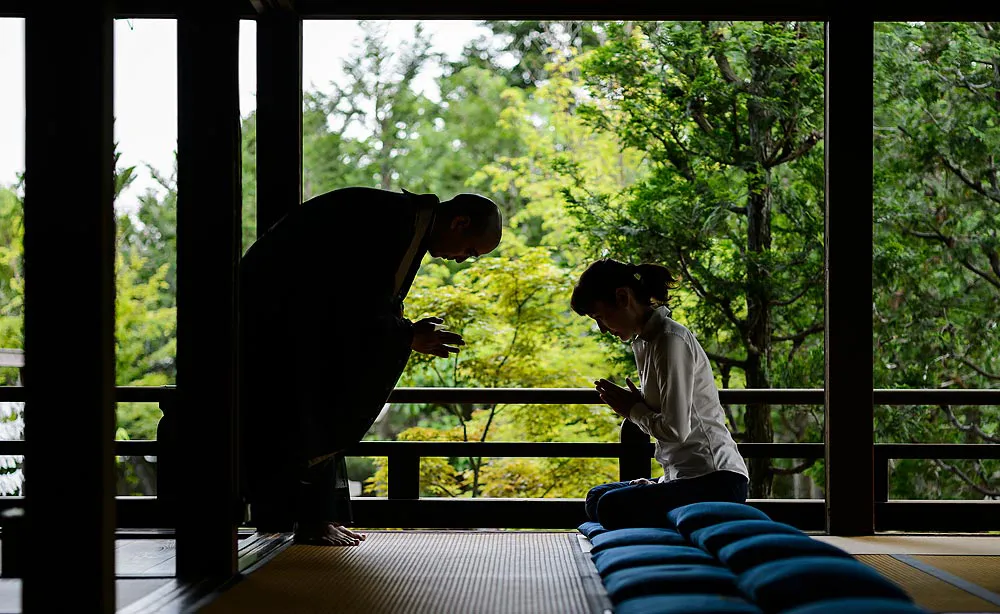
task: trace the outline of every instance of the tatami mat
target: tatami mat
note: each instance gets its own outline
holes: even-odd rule
[[[845,537],[822,535],[814,535],[814,539],[826,542],[853,554],[896,554],[929,555],[1000,555],[1000,535],[986,536],[954,535],[922,535],[880,534],[871,536],[855,537]]]
[[[983,588],[995,594],[1000,594],[1000,556],[979,556],[915,555],[912,558]]]
[[[968,556],[924,556],[877,554],[861,554],[855,556],[858,560],[873,567],[884,576],[904,589],[914,600],[917,604],[934,612],[1000,612],[1000,604],[983,598],[956,584],[945,580],[933,573],[944,570],[935,564],[942,559],[949,559],[952,566],[961,566],[964,570],[974,569],[980,574],[1000,573],[1000,569],[994,561],[991,569],[982,566],[982,562],[970,560],[960,565],[957,559],[992,559],[1000,557]],[[919,559],[933,559],[932,568],[922,569],[906,561],[907,556],[915,559],[918,564],[925,562]],[[986,593],[989,598],[989,589],[973,581],[963,584],[970,590]]]
[[[573,533],[423,531],[415,532],[372,531],[362,546],[345,548],[292,545],[202,609],[206,614],[269,612],[332,612],[369,614],[406,612],[414,614],[483,613],[600,612],[599,598],[580,558],[584,556]]]

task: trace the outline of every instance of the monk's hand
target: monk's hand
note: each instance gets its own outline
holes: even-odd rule
[[[460,334],[446,330],[443,326],[443,319],[436,317],[428,317],[413,323],[413,339],[410,347],[415,351],[425,354],[445,358],[459,351],[459,346],[466,345]]]
[[[632,407],[637,403],[645,402],[642,395],[629,377],[626,381],[628,388],[623,388],[606,379],[602,379],[595,381],[595,386],[602,400],[607,404],[618,414],[624,418],[628,418]]]

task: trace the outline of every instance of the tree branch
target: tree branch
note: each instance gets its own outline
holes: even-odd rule
[[[795,160],[803,156],[811,150],[819,141],[822,137],[821,133],[814,131],[799,145],[799,147],[765,163],[765,167],[770,168]]]
[[[993,490],[983,487],[978,484],[957,467],[949,464],[939,459],[934,459],[935,464],[946,469],[958,477],[969,486],[985,496],[993,498],[1000,498],[1000,490]]]
[[[710,31],[709,22],[703,20],[701,23],[703,33],[713,44],[712,55],[724,80],[731,84],[741,84],[741,81],[733,69],[727,57],[724,52],[718,44],[722,42],[722,35],[717,31]]]
[[[771,466],[769,469],[773,475],[792,475],[799,474],[814,465],[818,459],[811,459],[813,460],[808,460],[795,467],[786,469],[781,467]]]
[[[977,268],[970,262],[968,257],[961,260],[961,262],[965,268],[976,274],[1000,290],[1000,279],[994,279],[988,273]]]
[[[805,285],[802,290],[792,297],[786,300],[774,301],[769,301],[769,304],[773,306],[787,306],[792,304],[799,300],[810,290],[818,285],[817,283],[811,283]]]
[[[959,361],[961,362],[975,371],[980,375],[988,379],[996,381],[1000,381],[1000,374],[995,374],[987,372],[976,365],[970,361],[965,357],[959,357]]]
[[[975,424],[962,424],[960,420],[955,415],[951,409],[950,405],[942,404],[938,406],[946,415],[951,423],[959,430],[966,433],[971,432],[985,441],[992,443],[1000,443],[1000,437],[990,435],[984,432]]]
[[[772,342],[777,342],[792,341],[798,343],[802,342],[807,337],[810,335],[819,333],[824,331],[824,324],[818,324],[806,330],[791,336],[778,336],[772,337]]]
[[[730,367],[734,366],[742,368],[746,368],[746,359],[735,359],[708,352],[705,352],[708,358],[722,365]]]
[[[732,308],[717,297],[708,292],[697,279],[693,277],[688,267],[686,260],[682,251],[678,249],[678,259],[685,276],[691,281],[692,286],[697,294],[703,299],[719,307],[723,312],[726,317],[742,334],[745,327],[732,310]]]
[[[1000,193],[992,193],[986,190],[981,183],[973,180],[964,169],[957,164],[953,162],[945,155],[937,150],[933,150],[934,154],[944,165],[949,170],[965,184],[971,189],[988,199],[1000,204]],[[918,140],[901,126],[897,126],[898,130],[908,138],[914,141]]]
[[[918,238],[936,241],[938,241],[950,248],[954,247],[956,243],[955,239],[942,234],[940,231],[936,230],[932,232],[916,231],[914,230],[904,229],[904,234]]]
[[[1000,289],[1000,255],[993,253],[989,253],[988,257],[990,261],[991,268],[996,275],[996,279],[988,272],[980,269],[971,263],[968,257],[961,258],[960,262],[965,268],[977,275],[995,287]],[[928,240],[939,241],[949,248],[955,248],[957,241],[954,237],[946,236],[937,229],[932,232],[927,232],[904,229],[904,233],[911,236]]]

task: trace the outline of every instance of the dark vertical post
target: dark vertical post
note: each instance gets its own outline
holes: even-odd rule
[[[391,454],[387,459],[389,471],[388,499],[418,499],[420,490],[419,485],[420,457],[412,452],[402,451],[396,454]]]
[[[291,209],[302,202],[302,21],[291,9],[271,6],[263,9],[257,20],[257,109],[256,113],[257,155],[257,237],[261,235]]]
[[[115,227],[113,201],[113,26],[110,1],[72,4],[55,11],[48,3],[27,3],[25,24],[26,104],[25,263],[25,463],[26,529],[23,592],[23,610],[30,612],[64,611],[66,595],[95,612],[115,612],[114,558],[115,492],[113,445],[115,418],[114,391],[114,273]],[[53,590],[53,555],[65,549],[67,513],[73,517],[73,547],[87,553],[87,563],[60,577],[58,590]],[[66,369],[69,351],[87,358]],[[72,97],[72,113],[66,109],[66,95]]]
[[[826,160],[825,412],[827,532],[836,535],[865,535],[874,531],[873,374],[871,292],[872,268],[872,119],[873,21],[863,14],[839,14],[826,24],[826,67],[825,76],[826,114],[824,143]]]
[[[230,577],[237,572],[236,537],[238,506],[235,450],[237,265],[240,253],[241,175],[241,153],[238,84],[239,20],[232,3],[184,3],[178,14],[178,130],[177,296],[178,312],[176,439],[179,453],[175,455],[177,475],[185,475],[184,492],[188,504],[177,506],[177,577],[187,581]]]
[[[623,481],[641,478],[647,478],[651,477],[650,464],[651,457],[649,453],[650,443],[650,437],[641,431],[638,426],[627,419],[622,421],[620,437],[620,442],[625,445],[626,449],[619,458],[619,479]]]

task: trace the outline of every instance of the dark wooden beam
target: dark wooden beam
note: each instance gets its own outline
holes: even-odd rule
[[[186,2],[178,20],[178,125],[177,302],[178,308],[177,359],[176,446],[171,457],[177,461],[176,475],[184,477],[184,499],[193,504],[177,506],[177,577],[187,582],[228,577],[237,572],[236,539],[238,500],[235,453],[237,264],[240,253],[241,185],[241,160],[238,73],[239,21],[230,7],[213,3],[198,4]]]
[[[301,17],[311,19],[371,18],[376,19],[405,18],[432,19],[608,19],[630,18],[676,20],[721,19],[744,20],[803,20],[824,21],[830,18],[835,5],[826,1],[807,4],[788,0],[718,0],[700,3],[652,3],[645,0],[629,0],[611,5],[594,0],[572,3],[561,0],[519,0],[475,5],[455,0],[430,4],[393,0],[369,6],[361,6],[330,0],[297,0],[297,11]],[[991,4],[977,0],[957,0],[944,4],[903,3],[896,0],[884,0],[866,4],[867,17],[879,21],[987,21],[996,19],[996,12]],[[176,18],[181,0],[117,0],[114,4],[116,18]],[[234,2],[240,17],[253,19],[260,10],[272,5],[287,5],[284,0],[277,2],[251,0]],[[28,4],[38,0],[6,0],[0,4],[0,17],[24,17]]]
[[[115,429],[114,384],[114,277],[115,225],[113,199],[113,27],[110,1],[73,4],[54,12],[44,3],[29,4],[25,26],[26,175],[24,224],[25,276],[25,443],[26,547],[22,601],[25,612],[64,611],[67,595],[94,612],[115,612],[114,558],[115,486],[112,446]],[[87,554],[87,564],[60,578],[58,590],[53,590],[53,554],[65,550],[66,540],[58,528],[65,525],[68,512],[75,518],[73,544]],[[66,348],[87,358],[66,369]],[[66,94],[72,95],[72,113],[66,110]]]
[[[411,500],[364,498],[355,498],[352,503],[356,526],[368,528],[389,527],[410,528],[464,529],[487,528],[560,529],[574,528],[586,520],[583,499],[567,499],[445,498]],[[750,500],[749,504],[760,509],[774,519],[810,531],[821,531],[823,527],[823,503],[819,500]]]
[[[826,394],[825,417],[827,530],[834,535],[866,535],[874,532],[874,447],[872,321],[871,312],[872,249],[872,143],[871,126],[873,22],[860,15],[845,14],[826,23],[826,116],[824,142],[826,161],[826,199],[825,372]]]
[[[257,19],[257,104],[256,119],[257,237],[261,235],[284,215],[302,202],[302,20],[287,7],[278,6],[271,2]]]

